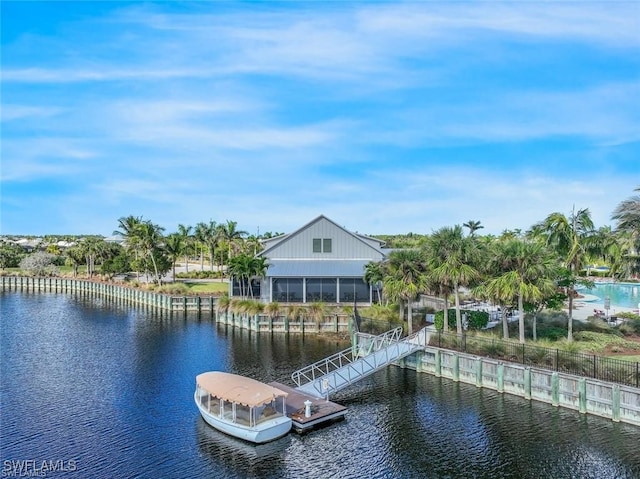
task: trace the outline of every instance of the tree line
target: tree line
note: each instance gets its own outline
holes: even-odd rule
[[[635,195],[620,203],[611,215],[617,226],[595,228],[588,209],[573,210],[567,215],[555,211],[526,231],[506,230],[499,236],[478,234],[483,227],[480,221],[471,220],[463,224],[442,228],[428,235],[413,234],[379,237],[400,250],[391,253],[385,261],[367,265],[363,279],[370,284],[381,285],[386,302],[398,305],[402,319],[406,308],[409,330],[412,326],[412,302],[420,294],[431,294],[443,299],[446,319],[449,307],[455,309],[455,328],[461,334],[463,322],[460,300],[462,291],[471,291],[473,296],[501,306],[504,336],[508,336],[506,311],[512,308],[518,311],[520,341],[524,341],[524,314],[560,304],[566,299],[569,303],[568,339],[572,340],[572,311],[577,286],[585,281],[590,264],[606,264],[612,277],[631,278],[640,274],[640,195]],[[260,240],[279,235],[270,233],[257,237],[239,229],[235,221],[198,223],[194,227],[180,224],[176,232],[164,234],[165,228],[139,216],[118,218],[118,228],[113,232],[122,242],[110,242],[100,236],[87,236],[77,239],[75,246],[62,249],[51,242],[41,250],[26,256],[22,248],[6,241],[0,242],[0,268],[19,266],[39,275],[56,274],[56,267],[65,264],[72,267],[75,277],[83,265],[89,278],[99,273],[108,277],[133,271],[145,275],[158,284],[169,271],[176,278],[176,264],[182,260],[188,273],[190,261],[197,260],[203,273],[208,263],[208,274],[239,278],[242,297],[252,296],[251,279],[265,276],[268,265],[264,259],[256,256],[262,247]],[[448,330],[449,324],[445,318],[443,329]]]
[[[509,337],[506,311],[513,308],[518,310],[520,343],[525,341],[524,312],[534,312],[560,305],[567,299],[569,308],[567,340],[573,340],[573,305],[578,284],[588,285],[589,264],[607,265],[609,275],[619,278],[635,278],[640,272],[640,196],[636,195],[620,203],[611,216],[617,223],[615,231],[609,227],[595,228],[588,209],[573,210],[567,215],[557,212],[552,213],[526,231],[506,231],[500,236],[480,236],[476,232],[483,227],[479,221],[470,220],[462,226],[444,227],[429,235],[415,247],[392,252],[384,262],[367,264],[364,279],[371,284],[381,284],[385,299],[398,304],[401,320],[406,309],[410,335],[412,327],[412,303],[419,294],[430,294],[442,298],[444,303],[444,330],[448,331],[448,308],[455,308],[455,328],[460,335],[463,330],[462,308],[460,302],[461,290],[470,291],[475,298],[487,300],[499,306],[502,313],[503,335]]]

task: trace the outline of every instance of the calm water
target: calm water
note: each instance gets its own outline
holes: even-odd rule
[[[139,478],[492,478],[640,478],[640,428],[543,405],[395,367],[388,368],[333,398],[349,407],[346,420],[303,436],[292,434],[276,442],[256,447],[225,436],[203,424],[193,403],[194,376],[200,372],[215,369],[244,374],[265,381],[278,380],[287,383],[291,371],[345,347],[341,342],[309,338],[257,335],[242,331],[226,330],[205,319],[161,318],[148,312],[70,295],[1,293],[1,398],[0,457],[5,477],[8,466],[22,460],[75,462],[75,472],[50,472],[46,477]]]
[[[596,283],[595,287],[591,289],[584,289],[586,293],[594,295],[601,299],[595,303],[603,304],[606,297],[610,298],[612,308],[617,307],[615,306],[638,309],[639,308],[640,300],[640,284]]]

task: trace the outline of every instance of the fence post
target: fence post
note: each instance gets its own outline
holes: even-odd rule
[[[482,387],[482,358],[480,357],[476,357],[475,369],[476,375],[476,387]]]

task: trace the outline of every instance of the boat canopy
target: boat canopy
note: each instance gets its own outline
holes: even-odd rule
[[[286,397],[288,393],[269,385],[250,378],[229,373],[213,371],[200,374],[196,378],[197,385],[208,392],[212,395],[220,398],[225,401],[238,403],[250,407],[255,407],[272,402],[277,397]]]

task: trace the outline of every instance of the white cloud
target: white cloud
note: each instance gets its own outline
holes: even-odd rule
[[[61,108],[42,107],[26,105],[4,104],[3,103],[1,113],[1,120],[4,122],[27,119],[39,118],[40,119],[55,116],[63,112],[65,110]]]

